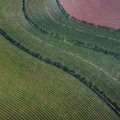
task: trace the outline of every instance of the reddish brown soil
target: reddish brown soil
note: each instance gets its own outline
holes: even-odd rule
[[[60,0],[61,5],[62,5],[68,14],[70,14],[70,16],[74,16],[76,19],[83,20],[89,23],[95,23],[93,24],[104,26],[113,28],[118,29],[120,29],[120,0]]]

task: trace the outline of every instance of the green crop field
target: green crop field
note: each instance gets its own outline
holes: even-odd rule
[[[58,0],[0,0],[0,71],[0,120],[17,120],[21,119],[26,120],[62,120],[60,119],[69,120],[91,120],[119,120],[120,114],[120,30],[115,30],[97,27],[93,25],[83,23],[68,17],[63,12]]]

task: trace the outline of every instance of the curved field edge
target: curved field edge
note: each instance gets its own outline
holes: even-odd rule
[[[43,33],[43,34],[47,34],[48,36],[48,31],[42,28],[41,28],[35,23],[31,20],[27,14],[25,7],[25,0],[23,0],[23,9],[24,15],[26,19],[29,23],[29,24],[35,28],[37,30]],[[104,91],[99,91],[99,89],[97,88],[95,89],[103,96],[105,96],[106,97],[107,96],[103,94],[103,92]],[[88,80],[90,83],[88,86],[90,85],[90,88],[92,83],[92,85],[94,84],[89,81],[90,80]],[[112,103],[116,105],[116,103],[114,103],[108,98],[108,102],[110,100],[111,102]],[[118,111],[118,115],[119,113],[119,107],[117,105]],[[73,69],[73,75],[75,71]],[[98,86],[94,86],[96,87]],[[103,49],[103,51],[104,51],[104,50]],[[58,64],[59,64],[59,63],[58,62]],[[66,69],[66,68],[65,67],[65,69]],[[69,71],[69,70],[68,69],[68,71]],[[70,69],[70,71],[71,71],[71,70]],[[75,74],[76,74],[76,73],[75,72]],[[83,79],[83,81],[84,81],[84,80]],[[102,93],[102,94],[101,94],[101,93]],[[103,97],[103,98],[104,98],[104,97]]]
[[[79,38],[73,38],[71,39],[67,40],[69,39],[67,39],[66,43],[79,46],[81,47],[90,49],[94,51],[102,53],[106,55],[108,55],[114,57],[118,59],[120,59],[120,53],[116,51],[112,50],[108,48],[106,48],[100,45],[95,43],[96,44],[91,44],[91,43],[87,41],[87,42],[80,39],[79,41]],[[49,35],[53,34],[55,33],[52,33],[48,30],[40,26],[31,19],[27,13],[25,5],[25,0],[23,0],[23,9],[24,15],[26,19],[30,24],[32,26],[37,30],[47,36],[51,36]],[[56,39],[64,41],[64,39],[67,37],[63,35],[62,37],[60,34],[56,33],[57,36],[58,34],[58,39],[56,35]],[[69,28],[73,29],[72,28],[70,25],[69,27],[66,25],[65,24],[61,24],[61,26],[63,25],[64,27],[66,26],[66,28],[71,29]],[[79,32],[82,32],[86,34],[86,35],[90,33],[88,31],[88,33],[84,31],[78,29]],[[49,12],[47,11],[49,16],[53,19]],[[54,22],[58,23],[59,24],[58,22],[54,20]],[[101,36],[96,36],[99,37]],[[109,39],[108,37],[107,39]],[[76,28],[75,29],[76,31]]]
[[[33,20],[38,20],[42,18],[40,18],[37,19],[34,14],[38,15],[39,17],[39,12],[42,15],[42,12],[44,11],[45,14],[48,13],[48,16],[52,18],[50,19],[53,20],[56,25],[58,24],[59,26],[59,24],[64,27],[65,30],[66,27],[72,30],[72,32],[77,31],[75,32],[83,33],[87,33],[89,36],[92,35],[102,39],[105,41],[107,40],[116,42],[120,43],[120,36],[119,32],[112,30],[107,30],[109,31],[102,29],[101,30],[98,26],[98,28],[87,25],[86,25],[82,23],[81,24],[74,21],[67,17],[65,17],[65,16],[60,9],[60,8],[57,3],[56,0],[53,0],[49,2],[46,1],[48,0],[45,0],[44,8],[43,7],[39,5],[39,1],[37,0],[33,2],[32,0],[31,1],[27,1],[26,0],[27,4],[32,3],[30,6],[34,9],[33,10],[29,9],[29,11],[27,10],[28,13],[30,10],[29,16],[32,17],[31,15],[33,14]],[[36,5],[36,1],[40,7],[39,7],[37,11],[37,8],[34,8]],[[41,8],[45,10],[41,11],[42,10],[40,10]],[[40,3],[43,4],[43,3],[44,2]],[[55,7],[55,11],[54,9]],[[44,16],[41,16],[42,17]]]
[[[86,48],[92,49],[93,50],[97,52],[95,53],[100,52],[101,52],[107,55],[110,55],[115,57],[119,59],[120,54],[118,53],[113,54],[115,53],[111,51],[109,51],[101,47],[100,49],[99,46],[95,45],[97,46],[92,46],[92,44],[89,44],[75,40],[72,41],[73,43],[74,44],[81,47]],[[40,32],[44,33],[42,34],[48,34],[45,36],[49,36],[48,33],[48,31],[43,28],[41,28],[35,23],[30,19],[25,10],[25,6],[23,2],[23,9],[25,17],[32,27],[33,27]],[[71,45],[71,43],[64,41],[63,42]],[[109,74],[108,72],[109,76],[113,77]],[[110,67],[109,70],[111,69]],[[99,67],[101,67],[100,65]]]
[[[0,99],[0,118],[3,119],[39,119],[67,119],[71,120],[78,119],[87,119],[85,118],[94,119],[99,119],[103,120],[112,118],[114,120],[119,119],[107,105],[97,96],[91,91],[83,84],[70,75],[65,73],[65,72],[45,63],[40,60],[38,60],[30,55],[27,54],[14,46],[7,41],[0,35],[0,49],[2,50],[0,56],[2,58],[0,62],[1,67],[0,72]]]
[[[64,15],[69,18],[77,22],[82,23],[89,25],[90,25],[96,28],[96,27],[104,29],[109,30],[119,31],[120,33],[120,28],[114,28],[102,25],[95,25],[94,23],[86,22],[88,21],[78,19],[73,16],[72,16],[69,14],[68,13],[63,6],[60,1],[61,0],[56,0],[57,3]]]
[[[42,41],[37,37],[35,35],[32,35],[33,34],[28,32],[28,30],[27,30],[21,26],[22,25],[17,23],[17,25],[19,25],[19,29],[21,29],[24,32],[30,35],[31,37],[34,38],[35,40],[34,40],[36,42],[36,41]],[[111,78],[112,76],[115,77],[113,73],[112,74],[111,73],[109,75],[111,74]],[[105,71],[109,71],[110,70],[110,68]],[[116,80],[117,78],[120,79],[118,78],[120,76],[116,77]],[[23,40],[21,40],[21,44]],[[51,46],[54,46],[51,44]],[[27,39],[26,41],[28,41]],[[16,38],[15,39],[17,40]],[[17,18],[17,16],[16,17]],[[16,23],[16,21],[15,22]],[[62,44],[60,43],[60,44]],[[15,16],[14,16],[15,17]],[[11,27],[12,27],[12,26]],[[20,31],[20,30],[19,30]],[[43,38],[42,39],[43,39]],[[20,40],[19,40],[20,41]],[[47,41],[48,42],[48,41]],[[23,43],[24,44],[24,43]],[[49,45],[50,45],[50,44]],[[100,66],[99,66],[100,67]],[[115,68],[116,69],[116,68]],[[100,69],[99,69],[100,70]],[[109,72],[108,73],[109,73]]]
[[[93,50],[97,52],[95,53],[100,52],[110,55],[110,54],[115,57],[119,59],[119,57],[120,54],[119,53],[117,54],[115,53],[114,55],[114,51],[113,53],[110,51],[105,50],[107,49],[99,48],[99,46],[95,45],[97,46],[92,46],[92,44],[89,44],[75,40],[72,41],[75,45],[80,46],[84,48],[88,48]],[[32,27],[33,27],[38,30],[38,31],[44,33],[42,34],[47,34],[46,36],[48,36],[48,35],[48,31],[42,28],[38,28],[40,27],[30,19],[25,10],[25,6],[23,2],[23,9],[25,17]],[[63,43],[71,45],[72,44],[65,41],[63,41]],[[53,45],[50,46],[55,47]],[[78,48],[77,46],[76,48]],[[117,55],[118,55],[117,57],[116,55]],[[51,38],[50,39],[51,41]],[[109,69],[110,71],[110,68]]]
[[[97,45],[93,45],[90,43],[88,43],[74,39],[69,41],[68,40],[68,44],[71,44],[85,48],[91,49],[91,50],[103,53],[106,55],[108,55],[114,57],[118,59],[120,59],[120,53],[114,52],[116,51],[111,51],[107,49],[96,44]],[[49,33],[49,31],[41,27],[42,28],[38,27],[40,26],[38,25],[31,20],[27,13],[25,6],[25,0],[23,0],[23,4],[22,2],[23,6],[23,12],[26,19],[29,23],[29,24],[35,28],[37,30],[45,35],[49,36],[48,35],[52,33]],[[59,39],[64,40],[64,35],[61,39],[60,37]]]
[[[69,68],[65,66],[60,63],[57,62],[50,59],[43,58],[39,53],[36,53],[32,51],[27,48],[26,48],[22,45],[19,43],[18,43],[9,36],[6,32],[1,29],[0,30],[1,36],[2,34],[4,38],[5,37],[8,41],[12,43],[19,48],[25,52],[31,55],[36,58],[41,60],[47,63],[51,64],[60,69],[68,73],[85,84],[87,86],[102,99],[106,102],[109,107],[119,116],[120,116],[120,109],[117,104],[112,102],[104,93],[104,92],[95,86],[90,80],[85,78],[85,77],[80,74],[78,74],[73,70],[72,70]]]

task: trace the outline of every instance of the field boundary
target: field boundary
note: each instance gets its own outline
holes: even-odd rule
[[[5,31],[0,28],[0,34],[7,40],[21,50],[34,57],[35,58],[36,58],[45,62],[46,63],[54,66],[73,76],[73,77],[77,79],[83,83],[89,88],[101,99],[119,116],[120,116],[120,109],[117,104],[111,101],[105,94],[105,93],[92,83],[91,81],[80,74],[78,74],[73,70],[72,70],[66,66],[65,66],[58,62],[54,61],[50,59],[42,58],[44,57],[40,55],[40,54],[30,50],[19,43],[17,42],[8,35]]]
[[[96,52],[102,53],[106,55],[108,55],[117,59],[120,59],[120,53],[114,52],[116,51],[111,51],[102,47],[101,47],[97,45],[93,45],[89,43],[82,42],[78,40],[74,40],[75,41],[77,42],[73,42],[73,40],[69,40],[71,41],[70,42],[71,44],[76,46],[90,49]],[[35,23],[30,19],[26,11],[25,6],[25,0],[23,0],[22,4],[23,6],[22,11],[23,9],[24,16],[26,20],[27,20],[29,24],[37,30],[45,35],[49,36],[47,35],[49,35],[49,31],[43,28],[41,28]],[[62,39],[64,38],[60,39],[60,40],[64,40]],[[59,24],[61,23],[56,22]],[[59,33],[58,35],[60,36]],[[64,42],[67,43],[69,42]],[[82,30],[81,32],[83,32]]]
[[[28,48],[27,48],[23,45],[12,38],[1,28],[0,29],[0,34],[8,41],[21,50],[30,55],[33,56],[33,57],[43,61],[48,64],[53,65],[53,66],[58,68],[59,69],[60,69],[69,74],[81,82],[94,92],[97,96],[105,102],[119,117],[120,115],[120,109],[118,105],[110,100],[105,94],[102,90],[95,85],[90,80],[84,76],[81,76],[83,75],[79,73],[79,74],[75,71],[71,69],[66,66],[65,66],[59,62],[57,62],[51,59],[45,58],[38,53],[37,53],[33,51]],[[23,3],[23,9],[24,15],[26,19],[30,24],[30,25],[34,27],[41,32],[46,35],[48,35],[48,32],[44,29],[40,28],[28,17],[26,12],[25,9],[25,0],[23,0],[22,5]]]
[[[82,24],[90,25],[96,28],[97,27],[102,29],[111,30],[117,31],[120,32],[120,29],[116,29],[109,27],[100,25],[96,25],[93,23],[89,23],[85,21],[76,19],[75,17],[71,17],[66,11],[62,5],[61,6],[60,0],[56,0],[56,2],[62,12],[66,17],[79,23],[84,23]]]
[[[116,103],[114,103],[108,98],[106,96],[103,91],[100,91],[100,89],[96,85],[94,90],[94,86],[93,89],[92,89],[92,87],[90,88],[101,98],[110,106],[111,109],[113,109],[116,112],[120,116],[120,109]],[[29,16],[28,16],[25,8],[25,0],[22,1],[23,6],[22,6],[23,7],[22,10],[23,10],[24,16],[31,26],[34,27],[37,30],[41,32],[41,28],[38,27],[38,25],[32,21],[32,20],[29,18]],[[87,81],[88,83],[86,84],[86,80],[85,80],[85,85],[87,85],[89,88],[93,83],[91,81]],[[57,63],[55,62],[55,65],[53,64],[54,62],[52,61],[52,65],[56,66],[57,67],[61,69],[59,66],[59,64],[60,64],[61,67],[61,63]],[[72,74],[70,73],[71,75],[73,75],[73,73],[75,73],[76,74],[74,70],[70,70],[71,71],[73,72]],[[51,60],[49,60],[47,59],[48,64],[50,62],[51,65],[51,62],[50,62]],[[63,68],[65,67],[65,70],[63,69],[62,70],[66,71],[66,66],[63,66]],[[69,68],[67,68],[68,71],[69,71]],[[56,66],[56,64],[58,64],[58,66]],[[87,85],[88,84],[90,83],[90,86],[89,85]],[[83,77],[83,79],[86,77]],[[117,112],[116,112],[116,109],[117,109]],[[75,78],[77,77],[74,76]],[[84,83],[84,82],[83,82],[84,80],[82,82]],[[38,54],[38,53],[35,53]],[[48,62],[48,61],[50,61]],[[79,76],[78,74],[77,74]],[[114,105],[116,105],[114,106]],[[44,61],[44,60],[43,61]],[[45,61],[46,62],[46,61]],[[69,73],[69,72],[68,73]],[[81,76],[81,75],[80,75]],[[101,94],[102,93],[102,94]]]
[[[90,49],[94,51],[98,52],[111,56],[115,58],[120,59],[120,53],[114,52],[116,51],[111,51],[107,49],[103,48],[105,47],[99,47],[101,46],[94,44],[96,45],[93,45],[90,43],[85,42],[74,39],[73,40],[67,41],[65,43],[78,46],[81,47]],[[70,26],[68,26],[59,22],[60,21],[55,20],[49,12],[48,9],[47,5],[46,8],[46,9],[49,16],[55,23],[56,21],[56,23],[68,28],[69,29],[74,29],[78,31],[93,35],[96,35],[94,34],[88,33],[84,31],[80,30],[76,28],[74,28]],[[102,37],[100,35],[97,37]],[[118,42],[117,40],[116,42]]]

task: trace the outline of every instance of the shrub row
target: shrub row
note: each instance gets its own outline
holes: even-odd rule
[[[73,76],[82,82],[87,86],[93,91],[102,99],[108,104],[111,109],[113,109],[116,114],[120,116],[120,109],[118,105],[110,100],[101,89],[96,86],[87,78],[86,78],[80,74],[78,74],[73,70],[72,70],[66,66],[65,66],[60,63],[47,58],[45,58],[38,53],[34,53],[36,52],[30,50],[19,43],[18,43],[9,36],[6,32],[1,29],[0,30],[0,34],[4,37],[10,42],[16,46],[20,49],[36,58],[41,60],[58,68],[61,69],[66,72]]]
[[[60,40],[64,40],[64,36],[60,35],[62,34],[56,33],[52,33],[51,32],[50,37]]]
[[[120,59],[120,53],[114,52],[116,51],[111,51],[99,46],[100,45],[95,45],[88,43],[87,43],[74,39],[75,40],[70,40],[71,43],[75,45],[87,48],[91,49],[95,51],[104,53],[104,54],[112,56],[118,59]]]
[[[35,28],[37,30],[45,35],[48,35],[53,38],[60,40],[64,40],[64,36],[60,35],[62,34],[56,33],[52,33],[49,31],[43,28],[41,28],[35,23],[31,20],[27,14],[25,7],[25,0],[22,1],[23,7],[22,9],[25,17],[25,18],[29,23],[29,24]]]
[[[70,17],[70,16],[65,10],[59,1],[60,0],[56,0],[56,2],[59,7],[61,11],[66,17]]]
[[[28,17],[25,7],[25,0],[23,0],[22,3],[23,7],[22,8],[24,15],[27,21],[29,21],[30,25],[33,25],[31,26],[36,27],[34,28],[40,31],[40,32],[46,35],[50,34],[49,33],[48,30],[42,29],[44,28],[39,28],[37,24],[36,24]]]

